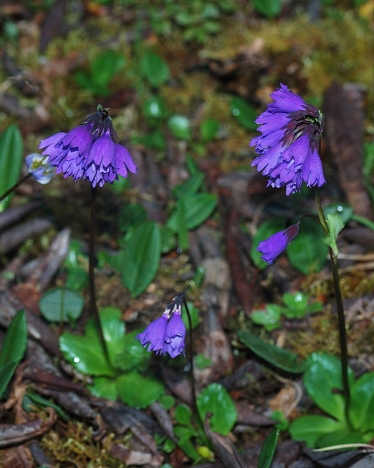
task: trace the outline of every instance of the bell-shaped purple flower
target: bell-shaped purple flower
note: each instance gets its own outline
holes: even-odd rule
[[[48,162],[56,168],[56,173],[63,173],[64,177],[72,176],[76,180],[82,179],[90,181],[93,187],[102,186],[108,182],[112,183],[120,175],[126,178],[128,171],[136,174],[137,168],[128,150],[120,144],[107,110],[98,105],[97,112],[88,117],[85,122],[66,133],[58,133],[40,142],[39,148],[43,150],[43,155],[48,155]]]
[[[184,324],[181,316],[181,312],[175,311],[168,322],[166,330],[164,349],[164,352],[169,354],[173,358],[184,352],[185,342],[186,328]]]
[[[285,186],[287,195],[299,192],[303,182],[310,187],[323,185],[325,182],[322,165],[319,154],[319,143],[323,128],[323,119],[321,111],[308,104],[299,96],[289,90],[287,86],[281,84],[279,89],[272,93],[273,102],[269,104],[266,110],[256,119],[256,123],[260,125],[258,129],[261,134],[251,140],[250,145],[254,147],[256,152],[259,156],[252,161],[252,166],[257,166],[257,170],[268,178],[268,185],[277,188]]]
[[[150,323],[146,329],[135,337],[141,342],[142,346],[146,347],[149,342],[148,351],[154,351],[157,353],[163,353],[163,350],[165,341],[166,329],[168,322],[168,316],[164,314],[154,321]]]
[[[295,239],[299,232],[299,222],[284,230],[274,234],[264,241],[260,242],[257,249],[262,255],[262,260],[270,264],[272,264],[277,257],[284,251],[291,242]]]
[[[154,351],[158,354],[165,354],[167,353],[173,358],[184,352],[185,342],[186,328],[183,322],[181,315],[182,306],[184,298],[184,294],[179,294],[165,309],[161,317],[160,317],[153,322],[141,333],[136,336],[136,337],[145,348],[149,343],[148,351]]]

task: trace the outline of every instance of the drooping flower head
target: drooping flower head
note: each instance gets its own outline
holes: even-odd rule
[[[48,184],[55,174],[55,169],[50,165],[48,161],[48,157],[39,155],[38,153],[34,153],[29,155],[25,159],[25,163],[29,172],[38,183],[42,184]]]
[[[174,299],[165,309],[161,317],[150,323],[144,331],[136,336],[136,337],[145,348],[148,344],[148,351],[154,351],[158,354],[165,354],[167,353],[173,358],[184,352],[185,342],[186,328],[181,317],[182,307],[184,300],[184,294],[179,294]]]
[[[259,243],[257,250],[262,254],[262,260],[270,264],[272,264],[277,257],[286,249],[291,242],[295,239],[299,232],[299,222],[298,222],[284,230],[276,233],[271,236],[267,239]]]
[[[74,128],[67,133],[58,133],[40,142],[39,148],[43,150],[42,155],[48,155],[48,162],[56,168],[56,173],[63,173],[65,178],[71,176],[76,180],[81,179],[90,181],[93,187],[98,186],[102,187],[107,182],[112,183],[120,175],[126,178],[128,171],[135,173],[137,169],[128,150],[119,144],[117,134],[113,128],[111,119],[108,113],[108,109],[104,109],[99,105],[96,113],[92,114],[80,125]]]
[[[252,161],[252,166],[257,166],[257,170],[268,178],[268,185],[277,188],[285,186],[287,195],[299,192],[303,181],[309,187],[320,186],[325,183],[322,165],[319,154],[319,142],[323,129],[323,118],[321,112],[304,101],[301,97],[289,90],[287,85],[281,84],[279,89],[272,93],[273,102],[269,104],[266,110],[256,119],[256,123],[260,125],[258,129],[261,134],[251,140],[250,144],[259,156]]]

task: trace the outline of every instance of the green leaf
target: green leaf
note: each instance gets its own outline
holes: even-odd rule
[[[256,110],[251,106],[243,99],[237,96],[231,99],[230,106],[231,112],[234,117],[245,129],[250,130],[257,130],[257,125],[255,122],[257,115]]]
[[[144,370],[149,362],[151,355],[142,345],[136,338],[136,335],[141,331],[137,330],[127,334],[123,337],[122,344],[123,348],[120,354],[117,354],[114,363],[115,367],[121,368],[123,370],[129,370],[135,368],[139,370]]]
[[[275,304],[268,304],[265,310],[253,310],[251,314],[251,318],[255,324],[266,326],[265,327],[266,330],[270,331],[280,327],[281,323],[280,321],[281,317],[282,307]]]
[[[197,402],[197,406],[202,420],[204,421],[207,414],[212,414],[210,421],[210,425],[213,431],[223,435],[227,435],[234,425],[237,419],[237,412],[234,404],[230,396],[223,386],[217,383],[213,383],[203,390],[198,397]]]
[[[17,365],[18,364],[13,361],[8,361],[5,365],[0,368],[0,399],[1,399],[12,377],[17,366]]]
[[[100,317],[102,329],[108,352],[112,367],[115,367],[117,361],[124,351],[125,337],[125,323],[121,319],[121,311],[115,307],[105,307],[100,310]]]
[[[258,468],[270,468],[275,452],[277,445],[280,431],[278,429],[273,429],[270,433],[265,440],[262,446],[258,461]]]
[[[39,394],[28,391],[25,394],[23,402],[23,407],[25,407],[25,399],[28,399],[28,407],[30,408],[25,411],[35,411],[35,407],[36,405],[40,407],[45,408],[50,407],[56,410],[57,414],[65,421],[69,421],[69,417],[61,407],[49,400],[39,395]]]
[[[325,215],[325,216],[332,215],[338,215],[341,219],[344,225],[345,224],[352,219],[353,214],[353,210],[351,206],[349,205],[344,204],[340,203],[338,203],[329,205],[323,207],[323,211]]]
[[[373,431],[374,429],[374,422],[373,418],[374,410],[374,372],[370,372],[362,375],[354,384],[351,391],[350,413],[353,426],[362,432]]]
[[[136,227],[143,223],[147,220],[147,214],[145,208],[139,204],[135,203],[127,205],[121,210],[119,218],[119,226],[122,232],[126,232],[132,228]]]
[[[116,400],[118,396],[117,381],[114,377],[94,377],[91,385],[88,386],[88,388],[92,393],[93,395],[98,397],[103,398],[110,400]]]
[[[147,100],[143,105],[142,110],[146,118],[153,119],[158,121],[164,119],[167,115],[167,110],[165,100],[160,96],[153,96]]]
[[[205,176],[203,172],[199,171],[193,174],[187,181],[181,184],[176,185],[172,190],[173,195],[178,199],[180,199],[191,194],[196,194],[201,187],[204,181]]]
[[[238,335],[239,339],[256,354],[273,365],[281,369],[291,373],[301,373],[305,371],[306,367],[306,360],[300,360],[297,355],[287,350],[265,342],[248,331],[244,330],[239,330]]]
[[[269,18],[273,17],[278,16],[281,10],[281,0],[252,0],[253,5],[256,10],[263,15]]]
[[[328,214],[326,217],[326,223],[329,230],[329,234],[325,237],[324,242],[332,249],[335,256],[338,257],[339,251],[337,244],[337,238],[340,231],[344,228],[344,224],[340,216],[335,214],[334,215]]]
[[[261,259],[262,255],[257,249],[260,242],[268,238],[272,235],[284,229],[285,227],[285,221],[283,218],[279,218],[275,217],[268,220],[261,224],[253,238],[252,246],[250,253],[252,259],[254,263],[258,268],[263,269],[269,265]]]
[[[17,366],[22,359],[26,350],[27,342],[27,324],[24,310],[19,310],[12,319],[7,331],[2,349],[0,353],[0,368],[2,368],[10,361],[14,362]]]
[[[298,235],[288,247],[287,250],[288,257],[292,266],[299,270],[301,272],[306,275],[311,273],[320,271],[326,263],[328,248],[323,239],[324,238],[321,226],[309,218],[304,218],[300,225],[300,230]]]
[[[155,51],[148,50],[143,55],[140,62],[142,74],[152,86],[158,87],[159,86],[169,79],[169,68],[165,61],[163,60],[161,56],[154,52]]]
[[[117,387],[119,396],[123,402],[133,407],[140,408],[145,408],[160,398],[165,391],[164,386],[157,380],[149,377],[145,377],[134,371],[135,372],[129,372],[117,378]]]
[[[100,310],[100,318],[104,336],[111,362],[111,367],[106,361],[104,353],[97,328],[92,318],[87,324],[84,336],[76,335],[65,332],[60,338],[60,348],[65,358],[76,368],[82,373],[97,376],[113,376],[115,373],[113,367],[124,349],[124,340],[125,326],[123,322],[120,318],[121,314],[118,308],[111,307],[107,307]]]
[[[185,116],[181,115],[173,115],[168,121],[168,126],[174,136],[180,139],[186,140],[190,140],[191,136],[190,125],[189,119]]]
[[[341,361],[335,356],[324,353],[312,353],[307,360],[307,368],[304,377],[304,383],[306,390],[317,406],[333,417],[340,421],[345,421],[344,408],[344,399],[341,393],[342,389]],[[352,370],[349,367],[348,374],[351,386],[354,379]]]
[[[335,431],[344,430],[346,426],[341,422],[328,417],[317,415],[307,415],[296,419],[290,423],[289,430],[293,440],[304,441],[307,445],[307,446],[312,448],[316,447],[318,439],[322,437],[323,435],[331,433]]]
[[[84,304],[83,297],[78,293],[67,288],[62,288],[58,287],[49,290],[45,292],[40,300],[39,305],[41,313],[45,319],[51,322],[57,322],[62,321],[67,322],[78,319],[82,312]]]
[[[191,410],[187,405],[183,404],[179,404],[175,409],[174,416],[177,423],[188,427],[192,428],[192,424],[191,421],[192,415]]]
[[[117,52],[112,50],[106,50],[99,55],[92,61],[91,68],[91,72],[92,82],[98,87],[104,88],[108,86],[110,80],[113,76],[124,68],[125,64],[125,58],[122,53]]]
[[[123,257],[122,272],[123,270],[123,283],[128,288],[131,293],[132,297],[135,297],[145,290],[155,276],[157,272],[159,264],[161,252],[161,239],[159,227],[156,222],[148,221],[143,223],[132,231],[132,234],[128,241]]]
[[[8,126],[6,130],[0,135],[0,197],[9,189],[18,182],[23,161],[23,143],[21,133],[16,125],[13,124]],[[0,212],[4,210],[9,204],[12,196],[9,196],[0,203]]]
[[[182,202],[184,206],[187,225],[187,229],[190,230],[194,229],[200,225],[212,214],[216,207],[217,203],[217,196],[214,194],[204,193],[192,194],[194,193],[185,195],[182,199]]]
[[[215,119],[206,119],[204,120],[203,120],[200,126],[200,133],[202,140],[206,143],[213,140],[216,136],[219,130],[219,122]]]

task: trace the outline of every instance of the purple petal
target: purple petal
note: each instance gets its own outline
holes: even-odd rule
[[[136,336],[136,337],[141,343],[145,348],[149,342],[148,351],[152,351],[161,352],[163,349],[165,340],[166,328],[168,324],[168,320],[166,316],[163,315],[157,319],[149,324],[147,328],[141,333]]]
[[[170,357],[175,358],[184,351],[185,343],[186,328],[181,317],[181,313],[175,312],[171,317],[168,322],[166,330],[165,341],[164,348],[163,349],[164,353],[169,353]]]
[[[299,232],[299,223],[295,223],[297,224],[292,225],[285,230],[278,232],[274,234],[264,241],[260,242],[257,249],[262,255],[262,259],[266,262],[271,264],[286,248],[295,238]]]

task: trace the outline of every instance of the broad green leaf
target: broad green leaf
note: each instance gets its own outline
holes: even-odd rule
[[[324,435],[336,431],[345,429],[345,424],[328,417],[317,415],[307,415],[296,419],[290,423],[289,429],[292,439],[295,440],[304,441],[308,447],[316,447],[318,439]]]
[[[210,425],[212,430],[222,435],[227,435],[234,425],[237,419],[237,412],[234,404],[230,396],[223,386],[217,383],[211,384],[201,392],[197,399],[197,406],[202,420],[204,421],[207,414],[212,414],[210,421]]]
[[[261,259],[262,255],[257,249],[260,242],[265,240],[277,232],[281,231],[286,228],[284,218],[271,218],[260,225],[253,239],[251,250],[250,254],[253,261],[258,268],[263,269],[269,265]]]
[[[121,319],[121,311],[115,307],[105,307],[100,310],[100,316],[101,324],[105,340],[112,366],[115,367],[118,357],[124,352],[125,328],[125,323]]]
[[[244,330],[239,330],[238,335],[239,339],[256,354],[274,366],[291,373],[301,373],[305,371],[306,366],[306,362],[299,359],[297,355],[287,350],[265,342],[248,331]]]
[[[256,10],[263,15],[269,18],[271,18],[279,15],[281,8],[282,5],[281,0],[252,0],[252,2]]]
[[[188,427],[192,427],[191,421],[192,415],[191,410],[187,405],[183,404],[179,404],[175,409],[174,416],[177,423]]]
[[[72,320],[76,320],[81,315],[84,304],[84,299],[80,294],[67,288],[62,288],[58,287],[46,291],[40,300],[39,305],[41,313],[45,319],[51,322],[57,322],[61,321],[68,322]]]
[[[190,123],[189,119],[185,116],[181,115],[173,115],[168,121],[168,126],[174,136],[180,139],[186,140],[190,140],[191,136]]]
[[[105,355],[94,320],[92,318],[87,324],[84,336],[71,334],[67,332],[62,334],[59,341],[61,350],[66,360],[67,360],[82,373],[97,376],[105,376],[112,377],[115,373],[113,368],[106,360]],[[119,356],[123,349],[124,325],[119,319],[120,312],[115,308],[108,307],[101,310],[100,315],[101,321],[109,355],[112,362],[114,362],[118,353]]]
[[[169,252],[176,247],[176,241],[174,232],[169,226],[165,225],[164,226],[160,226],[161,244],[161,252],[163,253],[167,253]]]
[[[151,85],[157,87],[159,86],[169,79],[169,75],[170,75],[168,66],[161,56],[153,51],[149,50],[144,53],[141,59],[141,69],[143,75]]]
[[[12,377],[17,366],[17,363],[13,361],[8,361],[4,366],[0,367],[0,399],[1,399]]]
[[[236,96],[230,101],[231,112],[234,117],[245,129],[250,130],[257,130],[257,125],[255,121],[257,117],[257,113],[255,109],[250,105],[242,98]]]
[[[333,417],[340,421],[345,421],[344,410],[344,400],[342,392],[341,361],[335,356],[324,353],[314,353],[307,359],[307,368],[304,377],[304,384],[308,393],[317,406]],[[350,367],[348,376],[352,386],[354,377]]]
[[[91,68],[91,75],[93,83],[97,86],[105,88],[109,83],[110,79],[117,73],[123,69],[125,65],[125,58],[123,54],[112,50],[106,50],[99,55],[92,61]]]
[[[270,433],[265,440],[262,446],[258,461],[258,468],[270,468],[274,456],[278,441],[280,431],[277,429],[273,429]]]
[[[136,339],[136,335],[141,332],[140,330],[136,330],[125,335],[122,340],[122,349],[121,353],[117,354],[114,363],[115,367],[119,367],[123,370],[128,370],[136,368],[138,370],[144,370],[149,362],[151,355],[142,345],[139,340]]]
[[[326,262],[328,252],[328,248],[323,239],[324,238],[321,226],[309,218],[304,218],[300,224],[300,230],[298,235],[288,247],[287,250],[288,257],[292,266],[299,270],[301,272],[306,275],[313,272],[317,272],[322,269]]]
[[[186,215],[185,210],[185,206],[182,200],[178,200],[175,206],[175,210],[169,219],[167,223],[167,227],[177,234],[177,241],[178,245],[181,250],[187,250],[189,247],[188,232]]]
[[[145,408],[160,398],[165,391],[164,387],[158,380],[148,377],[143,376],[137,372],[133,371],[125,374],[117,378],[117,387],[119,396],[123,402],[133,407],[140,408]]]
[[[87,286],[89,277],[88,276],[88,272],[83,268],[77,267],[73,267],[68,270],[68,275],[66,279],[66,288],[71,290],[74,291],[81,291]]]
[[[251,319],[252,319],[254,323],[265,326],[266,330],[273,330],[280,327],[281,323],[280,321],[281,317],[282,307],[275,304],[269,304],[265,310],[256,310],[252,311],[251,315]]]
[[[132,231],[132,234],[127,243],[123,256],[122,273],[123,271],[123,283],[128,288],[131,293],[132,297],[135,297],[145,290],[155,276],[157,272],[159,264],[161,252],[161,239],[159,226],[154,222],[148,221],[143,223]]]
[[[185,208],[185,212],[188,230],[194,229],[200,225],[212,214],[216,207],[217,203],[217,197],[215,194],[203,193],[199,193],[197,194],[189,194],[183,197],[183,203]]]
[[[344,204],[340,203],[338,203],[329,205],[323,207],[323,211],[325,215],[326,216],[330,214],[331,215],[338,215],[341,219],[344,225],[345,224],[352,219],[353,214],[353,210],[351,206],[349,205]]]
[[[219,122],[215,119],[204,119],[200,126],[200,134],[202,139],[205,143],[210,141],[214,139],[216,136],[219,130]]]
[[[200,171],[195,173],[185,182],[181,184],[175,186],[172,190],[173,195],[178,199],[195,193],[201,188],[204,181],[205,176],[203,172]]]
[[[0,368],[3,368],[8,362],[13,361],[17,366],[22,359],[26,350],[27,342],[27,324],[24,310],[19,310],[12,319],[7,331],[2,349],[0,353]]]
[[[373,417],[374,413],[374,372],[370,372],[362,375],[354,384],[351,391],[350,413],[353,426],[362,432],[365,432],[370,430],[374,431],[374,421]]]
[[[117,381],[115,377],[94,377],[93,380],[92,385],[89,385],[88,388],[92,393],[94,395],[98,397],[103,398],[110,400],[116,400],[118,396]]]
[[[18,182],[23,161],[23,143],[21,133],[16,125],[13,124],[8,126],[6,130],[0,135],[0,197],[9,189]],[[12,196],[9,196],[0,203],[0,213],[8,206]]]
[[[316,442],[316,448],[328,447],[336,445],[365,443],[372,439],[365,439],[365,437],[357,431],[351,431],[348,427],[344,427],[344,428],[329,432],[321,435]]]

